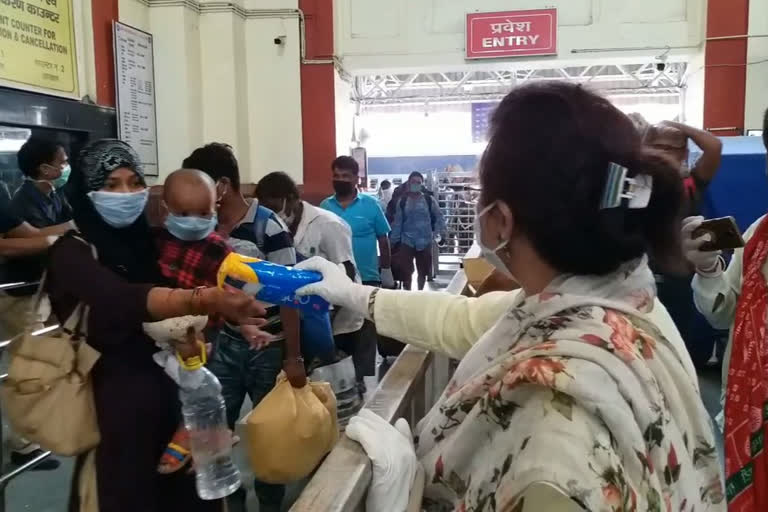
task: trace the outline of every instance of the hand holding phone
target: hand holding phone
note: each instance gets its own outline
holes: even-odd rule
[[[745,246],[744,240],[734,218],[729,216],[704,221],[692,234],[693,241],[708,234],[712,239],[700,246],[699,250],[705,252],[712,252],[722,250],[741,248]]]

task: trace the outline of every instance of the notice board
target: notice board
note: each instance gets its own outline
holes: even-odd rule
[[[133,147],[139,155],[145,174],[149,176],[159,176],[158,159],[153,46],[153,39],[151,34],[119,22],[113,22],[114,38],[115,72],[119,138]]]
[[[77,65],[72,6],[72,0],[0,0],[0,84],[10,87],[37,90],[78,98]]]

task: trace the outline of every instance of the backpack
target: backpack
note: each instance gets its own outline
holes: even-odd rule
[[[436,213],[433,210],[433,200],[434,196],[432,192],[426,189],[423,191],[424,199],[426,200],[430,217],[432,231],[433,230],[434,232],[437,221]],[[406,220],[406,214],[405,207],[407,199],[407,194],[403,194],[399,201],[399,207],[402,213],[402,223],[405,224]]]
[[[389,223],[393,225],[394,221],[396,212],[396,207],[398,203],[400,198],[405,194],[405,184],[400,184],[402,185],[397,186],[393,192],[393,194],[386,208],[385,215]]]

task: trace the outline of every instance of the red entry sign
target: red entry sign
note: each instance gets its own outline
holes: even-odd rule
[[[466,37],[466,59],[472,59],[511,57],[538,55],[557,55],[557,9],[543,9],[541,10],[531,10],[467,14]]]

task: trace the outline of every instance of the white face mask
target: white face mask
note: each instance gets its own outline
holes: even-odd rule
[[[291,213],[289,216],[286,212],[287,204],[287,200],[284,200],[283,208],[279,213],[278,211],[278,216],[282,219],[289,228],[292,226],[295,220],[295,213]]]
[[[393,190],[391,187],[388,189],[382,189],[381,192],[381,196],[383,200],[387,201],[391,200],[393,194]]]
[[[485,259],[498,270],[510,277],[512,276],[506,265],[498,255],[498,251],[506,247],[509,243],[508,239],[502,242],[495,248],[491,249],[483,244],[482,239],[482,231],[480,219],[489,212],[496,206],[496,203],[492,203],[475,215],[474,225],[475,237],[478,244],[481,249],[481,256]]]

